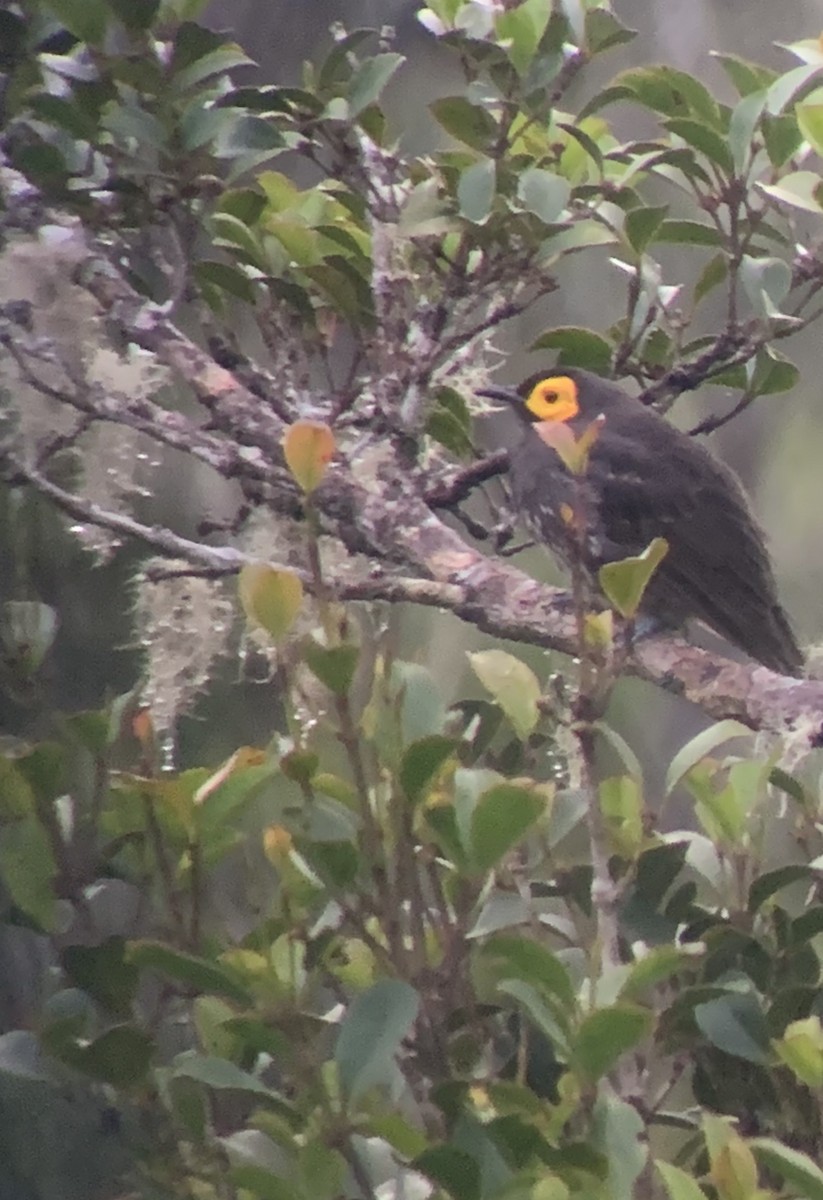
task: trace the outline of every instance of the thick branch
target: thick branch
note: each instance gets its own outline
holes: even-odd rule
[[[357,580],[350,564],[345,574],[327,579],[341,599],[407,601],[442,608],[494,635],[575,654],[577,636],[567,594],[544,586],[510,566],[483,556],[436,516],[425,496],[431,482],[402,461],[389,440],[375,433],[359,446],[350,461],[342,450],[314,498],[327,530],[335,533],[352,552],[367,553],[371,564]],[[179,331],[162,309],[146,303],[108,263],[97,261],[82,280],[110,316],[119,321],[126,339],[150,352],[184,379],[210,416],[209,429],[190,428],[152,407],[131,411],[123,423],[158,421],[155,437],[205,459],[221,474],[230,477],[245,463],[261,486],[261,502],[276,511],[293,486],[282,467],[281,441],[284,425],[277,415],[234,375]],[[754,728],[796,733],[808,746],[823,742],[823,685],[780,677],[762,667],[732,664],[668,638],[642,644],[629,670],[683,695],[714,717],[736,716]],[[11,482],[29,482],[78,520],[94,522],[211,571],[237,571],[246,558],[238,549],[191,542],[162,527],[148,526],[122,514],[110,513],[59,488],[42,473],[7,454],[3,473]],[[111,409],[101,419],[115,419]]]
[[[410,578],[375,568],[367,578],[353,579],[348,575],[327,573],[326,584],[341,601],[381,601],[418,604],[446,610],[491,635],[576,655],[577,632],[569,593],[540,583],[511,566],[486,558],[462,543],[457,535],[431,516],[420,530],[409,529],[410,550],[442,578]],[[735,717],[755,729],[794,735],[803,749],[823,745],[823,683],[781,676],[762,666],[728,661],[670,636],[641,641],[626,671],[684,697],[715,718]],[[185,559],[214,575],[234,573],[253,558],[229,546],[212,546],[184,539],[159,526],[146,526],[126,516],[105,512],[91,502],[71,495],[30,469],[24,478],[77,520],[95,522],[122,535],[135,537],[164,554]],[[313,585],[309,572],[296,570],[308,589]]]

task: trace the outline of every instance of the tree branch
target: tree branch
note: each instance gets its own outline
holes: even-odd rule
[[[383,432],[372,430],[350,448],[342,445],[314,499],[326,531],[335,534],[351,553],[367,554],[368,564],[328,571],[328,585],[340,599],[409,602],[442,608],[496,636],[576,654],[577,632],[567,593],[540,584],[509,565],[480,554],[434,513],[433,504],[448,508],[479,477],[500,468],[495,458],[459,474],[439,491],[424,474],[410,467]],[[173,325],[166,311],[145,301],[107,261],[98,258],[78,271],[77,280],[95,296],[104,313],[119,323],[126,341],[142,347],[183,379],[210,418],[206,429],[145,401],[70,402],[76,407],[101,419],[121,421],[208,462],[223,478],[244,477],[256,485],[257,501],[275,512],[299,508],[293,482],[283,466],[281,443],[285,423],[256,393]],[[736,664],[690,647],[675,638],[658,638],[641,643],[627,670],[691,700],[714,718],[735,716],[754,728],[793,734],[810,747],[823,743],[823,684],[781,677],[760,666]],[[20,461],[20,454],[7,450],[1,467],[8,482],[33,486],[77,520],[95,523],[208,571],[230,574],[250,559],[234,546],[210,546],[108,510],[63,490],[40,470]],[[696,361],[680,375],[670,371],[667,385],[687,385],[708,364]],[[742,353],[740,341],[729,352]]]
[[[339,601],[377,601],[417,604],[449,611],[489,635],[577,655],[578,635],[570,596],[566,591],[541,584],[515,568],[477,553],[431,515],[418,536],[414,527],[407,528],[409,555],[415,555],[441,578],[415,578],[393,573],[374,564],[368,577],[355,580],[348,571],[326,572],[326,585]],[[823,683],[781,676],[759,665],[734,662],[694,647],[675,637],[654,637],[638,643],[625,671],[693,702],[716,720],[733,716],[754,729],[790,735],[806,750],[823,745]],[[32,468],[21,470],[16,481],[29,483],[75,519],[96,523],[121,535],[134,537],[165,555],[185,559],[215,576],[235,573],[246,563],[258,560],[230,546],[211,546],[185,539],[160,526],[148,526],[122,514],[111,513],[58,487]],[[311,590],[311,574],[290,564],[272,563],[276,568],[294,571]]]

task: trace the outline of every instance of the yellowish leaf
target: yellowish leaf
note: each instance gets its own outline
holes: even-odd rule
[[[333,456],[336,448],[334,436],[329,426],[322,422],[305,420],[296,422],[289,427],[284,436],[282,442],[285,459],[291,474],[306,494],[313,492],[321,483],[325,475],[328,464]]]
[[[272,825],[263,831],[263,845],[266,856],[273,865],[277,866],[287,859],[292,849],[293,841],[290,831],[280,825]]]
[[[264,564],[248,564],[241,569],[238,586],[241,603],[248,619],[262,628],[276,642],[284,638],[291,628],[301,608],[303,597],[303,587],[299,577],[290,571],[278,570]]]
[[[264,751],[251,747],[240,747],[197,789],[194,795],[194,803],[199,806],[233,775],[247,767],[259,765],[265,761],[266,757]]]

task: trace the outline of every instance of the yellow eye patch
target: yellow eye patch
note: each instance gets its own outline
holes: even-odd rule
[[[526,408],[536,420],[565,422],[576,416],[580,410],[577,385],[569,376],[554,376],[540,380],[531,390],[525,401]]]

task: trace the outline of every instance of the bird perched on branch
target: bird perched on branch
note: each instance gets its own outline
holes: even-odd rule
[[[643,600],[642,611],[665,626],[678,627],[688,618],[698,618],[749,655],[777,672],[799,675],[804,659],[780,602],[763,534],[751,513],[737,477],[702,446],[614,384],[583,370],[571,369],[560,375],[531,377],[516,391],[500,388],[485,389],[482,395],[511,404],[525,427],[510,456],[510,478],[515,510],[535,535],[567,564],[578,554],[594,579],[601,565],[640,554],[655,537],[665,537],[670,549],[652,577]],[[552,426],[561,421],[578,437],[596,420],[599,426],[584,473],[575,480],[552,444]],[[569,511],[582,504],[584,536],[575,543],[571,531]]]

